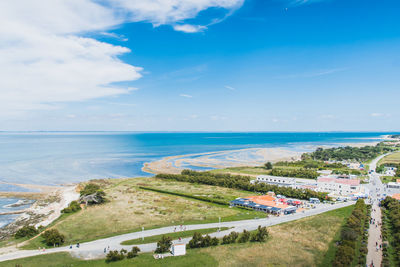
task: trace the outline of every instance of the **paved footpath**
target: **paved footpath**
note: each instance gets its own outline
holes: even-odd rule
[[[372,203],[371,217],[371,221],[369,229],[368,247],[367,262],[368,266],[375,266],[380,267],[382,260],[382,252],[381,247],[382,243],[381,234],[381,210],[379,206],[379,200],[384,192],[385,191],[379,175],[375,173],[377,164],[383,157],[389,154],[385,154],[373,160],[370,165],[370,170],[374,171],[370,176],[370,181],[371,189],[370,195]]]
[[[130,250],[132,246],[125,246],[121,245],[121,242],[128,240],[151,236],[170,233],[174,232],[175,227],[173,226],[154,229],[141,232],[136,232],[98,240],[80,244],[80,249],[75,246],[71,249],[68,246],[50,249],[45,251],[33,250],[22,250],[0,255],[0,262],[3,261],[45,254],[60,252],[69,252],[74,256],[83,259],[92,259],[105,257],[104,248],[110,247],[111,250],[119,250],[123,248]],[[264,226],[270,226],[292,221],[348,206],[352,205],[356,202],[351,201],[332,205],[330,204],[321,204],[318,208],[305,211],[304,213],[298,213],[278,217],[272,216],[265,219],[258,219],[215,223],[191,225],[185,225],[186,230],[192,230],[224,227],[228,227],[231,229],[210,234],[210,236],[219,238],[233,231],[241,232],[245,229],[250,231],[252,230],[256,230],[259,225]],[[138,245],[142,252],[153,252],[156,248],[156,243]],[[185,238],[180,241],[180,243],[188,243],[191,238]]]
[[[379,201],[375,201],[372,206],[371,217],[371,221],[369,230],[368,247],[367,262],[368,266],[372,265],[377,267],[381,266],[382,258],[382,251],[380,246],[382,245],[381,232],[381,210],[378,205]]]

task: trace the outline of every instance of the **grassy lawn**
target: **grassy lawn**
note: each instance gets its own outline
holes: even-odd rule
[[[200,249],[215,258],[218,262],[220,266],[287,266],[320,266],[326,258],[329,258],[332,253],[331,248],[333,240],[337,236],[344,219],[348,217],[354,207],[347,207],[341,209],[332,211],[319,215],[275,226],[268,228],[271,236],[267,243],[250,243],[221,246],[217,248],[212,248]]]
[[[319,266],[330,266],[324,263],[329,263],[335,254],[335,242],[338,237],[338,233],[344,221],[352,211],[353,207],[351,206],[311,217],[275,226],[269,227],[270,237],[266,243],[253,243],[222,245],[210,248],[190,249],[185,257],[172,257],[161,260],[154,260],[150,254],[142,254],[135,259],[106,264],[104,260],[100,260],[84,261],[72,258],[66,253],[62,253],[46,255],[11,261],[0,263],[0,266],[8,266],[13,267],[17,264],[24,266],[115,266],[210,266]]]
[[[253,175],[267,175],[272,171],[268,170],[267,170],[262,167],[229,167],[231,168],[219,169],[212,170],[209,172],[214,173],[230,173],[234,174]]]
[[[138,186],[156,186],[168,188],[180,188],[186,192],[190,192],[194,194],[213,194],[221,198],[231,200],[239,196],[249,195],[249,193],[232,189],[170,181],[166,181],[153,178],[136,178],[132,179],[113,179],[102,181],[98,181],[104,189],[110,202],[102,205],[92,206],[58,220],[53,226],[66,236],[65,244],[87,241],[131,232],[140,231],[142,226],[148,229],[171,225],[218,222],[218,216],[224,221],[251,219],[257,217],[265,217],[264,213],[223,206],[186,198],[139,189]],[[45,245],[41,237],[32,240],[24,249],[36,249]]]
[[[396,182],[397,179],[400,179],[399,177],[385,176],[381,176],[381,179],[382,183]]]
[[[161,260],[155,260],[152,256],[152,254],[142,254],[133,259],[126,259],[122,261],[110,263],[106,263],[104,259],[98,260],[83,261],[72,257],[67,253],[59,253],[33,257],[9,261],[0,263],[0,267],[14,267],[18,264],[23,267],[71,267],[78,267],[82,266],[87,267],[100,267],[104,266],[111,267],[140,266],[152,267],[165,266],[184,267],[188,266],[197,267],[201,267],[205,266],[209,267],[218,266],[217,261],[213,258],[206,254],[198,251],[189,251],[186,256],[178,257],[168,257]]]
[[[166,234],[164,235],[169,237],[170,237],[174,240],[175,239],[181,238],[192,237],[195,232],[197,232],[203,234],[207,234],[215,232],[219,231],[218,230],[218,228],[209,228],[211,229],[206,229],[194,230],[177,232]],[[141,238],[130,240],[125,241],[120,244],[124,245],[136,245],[149,243],[158,242],[161,238],[163,235],[157,235],[155,236],[145,237],[144,240]],[[221,231],[229,229],[228,227],[221,227]]]
[[[379,161],[378,166],[382,164],[391,163],[400,164],[400,152],[395,152],[397,153],[394,153],[385,157]]]

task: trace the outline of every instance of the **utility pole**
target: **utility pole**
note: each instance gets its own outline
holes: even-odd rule
[[[142,241],[144,241],[144,227],[142,225]]]

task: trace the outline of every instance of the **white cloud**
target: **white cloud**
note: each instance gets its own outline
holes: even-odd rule
[[[373,117],[390,117],[391,115],[392,114],[377,113],[371,113],[370,116]]]
[[[193,96],[192,95],[184,94],[180,94],[179,96],[187,98],[192,98]]]
[[[227,85],[224,87],[230,90],[234,91],[237,90],[233,87]]]
[[[175,24],[178,22],[182,22],[187,19],[194,18],[198,15],[198,13],[211,7],[225,9],[229,12],[242,6],[244,0],[144,0],[109,0],[109,1],[113,7],[120,8],[125,15],[126,19],[133,21],[144,21],[151,22],[153,25],[158,26],[164,24]],[[211,23],[212,23],[216,20],[214,19]]]
[[[184,24],[180,25],[178,24],[173,26],[174,30],[179,31],[181,31],[187,33],[194,33],[202,31],[208,28],[205,26],[198,25]]]
[[[92,38],[84,37],[85,34],[95,32],[112,37],[117,36],[106,32],[124,22],[129,21],[135,22],[140,21],[150,22],[155,26],[166,24],[172,25],[176,30],[187,32],[194,32],[205,28],[205,26],[186,24],[184,20],[196,17],[198,13],[211,7],[221,8],[230,11],[240,7],[244,0],[101,0],[42,0],[38,1],[26,0],[1,0],[0,6],[0,113],[38,109],[52,109],[56,108],[57,103],[71,101],[82,101],[90,99],[129,93],[133,88],[117,86],[118,82],[133,81],[140,78],[143,72],[141,68],[124,63],[117,57],[130,52],[128,48],[98,41]]]

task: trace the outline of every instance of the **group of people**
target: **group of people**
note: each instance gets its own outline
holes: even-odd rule
[[[178,227],[174,227],[174,232],[181,231],[186,231],[186,226],[181,225]]]
[[[107,253],[107,251],[110,251],[110,246],[104,248],[104,253]]]
[[[80,243],[79,242],[76,244],[76,248],[79,248],[80,247]],[[70,245],[70,249],[74,248],[73,247],[71,243]]]

